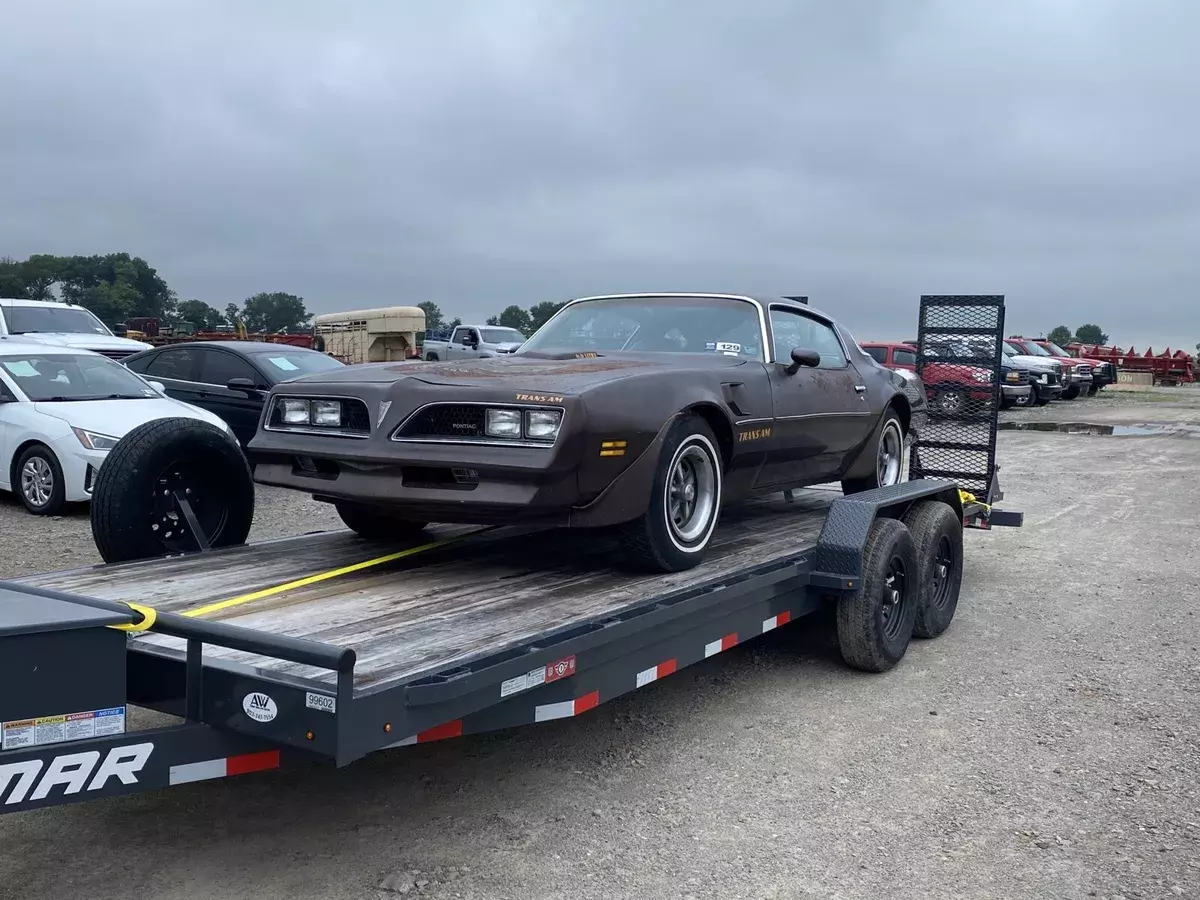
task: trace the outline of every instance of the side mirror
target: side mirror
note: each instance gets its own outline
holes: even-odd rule
[[[257,387],[255,383],[252,379],[245,377],[236,377],[229,380],[226,384],[227,389],[248,394],[252,394],[257,391]]]
[[[794,376],[801,366],[814,367],[819,367],[821,360],[820,353],[814,350],[796,347],[792,349],[790,355],[793,362],[786,369],[787,374]]]
[[[161,393],[165,393],[165,386],[163,383],[156,381],[148,381],[149,386]]]

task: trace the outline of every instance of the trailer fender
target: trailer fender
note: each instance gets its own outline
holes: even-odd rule
[[[814,565],[809,581],[813,586],[833,592],[854,592],[860,588],[863,554],[871,528],[878,517],[900,519],[914,503],[925,500],[939,500],[951,506],[961,519],[963,508],[958,488],[952,481],[938,479],[918,479],[841,497],[832,503],[817,541]]]

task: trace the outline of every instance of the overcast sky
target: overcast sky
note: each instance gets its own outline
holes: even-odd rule
[[[149,260],[184,299],[198,297],[218,307],[264,289],[299,293],[316,312],[436,300],[450,316],[481,318],[505,306],[607,291],[711,290],[806,294],[867,340],[912,336],[920,293],[1005,293],[1010,332],[1096,321],[1119,343],[1193,345],[1199,340],[1200,210],[1200,4],[1192,0],[578,0],[447,2],[288,0],[8,0],[0,5],[0,254],[129,252]]]

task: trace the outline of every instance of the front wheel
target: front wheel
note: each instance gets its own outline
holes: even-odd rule
[[[1080,394],[1081,390],[1078,385],[1069,386],[1062,395],[1063,399],[1068,400],[1075,400]]]
[[[642,516],[622,526],[621,541],[630,562],[639,569],[665,573],[686,570],[702,562],[710,544],[720,513],[723,485],[723,462],[714,433],[702,417],[688,414],[676,421],[669,431],[663,444],[648,506]]]
[[[405,542],[420,538],[426,523],[399,519],[383,510],[349,502],[337,502],[334,507],[345,525],[361,537],[371,541],[383,543]]]
[[[57,515],[65,505],[65,487],[62,469],[54,453],[46,445],[34,444],[23,452],[15,467],[17,477],[15,486],[20,500],[29,512],[38,515]]]
[[[842,489],[844,494],[851,494],[897,484],[904,480],[905,440],[899,416],[892,408],[885,413],[884,419],[877,434],[874,472],[867,477],[842,479]]]

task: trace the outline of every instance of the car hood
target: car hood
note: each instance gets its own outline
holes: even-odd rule
[[[1056,360],[1050,358],[1019,354],[1005,358],[1014,361],[1016,365],[1036,371],[1048,371],[1053,369],[1053,364]]]
[[[287,384],[290,389],[317,384],[389,384],[409,378],[431,385],[478,387],[510,387],[564,393],[573,393],[595,386],[634,376],[668,371],[677,372],[691,368],[700,371],[744,365],[748,360],[714,354],[644,354],[620,353],[582,358],[537,357],[524,355],[441,362],[386,363],[351,366],[290,380]]]
[[[75,427],[116,438],[120,438],[137,426],[156,419],[176,417],[199,419],[213,424],[227,432],[228,428],[219,417],[207,411],[168,397],[152,397],[143,399],[54,402],[35,402],[34,407],[37,412],[55,417]]]
[[[12,336],[23,341],[49,344],[77,349],[98,350],[124,350],[135,352],[152,348],[151,344],[121,337],[91,333],[64,333],[34,332]]]

